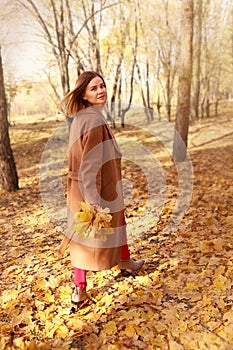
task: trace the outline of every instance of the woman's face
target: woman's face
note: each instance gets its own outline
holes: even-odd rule
[[[93,78],[87,86],[84,94],[83,99],[87,100],[91,105],[101,105],[106,103],[107,99],[107,92],[106,87],[102,79],[98,76],[94,78]]]

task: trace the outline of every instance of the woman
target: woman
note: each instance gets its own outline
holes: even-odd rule
[[[126,225],[124,215],[124,207],[121,183],[121,153],[114,137],[101,112],[107,100],[107,91],[103,77],[95,71],[86,71],[78,77],[75,88],[65,96],[61,104],[67,116],[74,117],[70,130],[69,151],[69,164],[67,193],[68,215],[68,231],[60,247],[62,253],[69,242],[71,261],[74,268],[74,275],[75,289],[71,299],[76,304],[88,298],[86,291],[86,270],[96,271],[109,269],[116,265],[123,269],[134,271],[140,269],[145,260],[134,261],[131,257],[126,240]],[[75,213],[79,212],[81,202],[89,203],[94,209],[101,208],[108,208],[111,214],[112,233],[106,231],[105,240],[97,237],[81,237],[74,229],[75,220],[74,219]]]

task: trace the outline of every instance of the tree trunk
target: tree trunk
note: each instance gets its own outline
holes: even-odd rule
[[[154,112],[152,106],[151,108],[150,97],[150,85],[149,81],[150,73],[150,66],[148,58],[147,57],[146,68],[146,85],[147,105],[147,112],[149,119],[150,123],[154,118]]]
[[[121,114],[121,126],[124,127],[125,127],[125,116],[126,114],[130,109],[133,97],[134,83],[134,75],[137,61],[138,43],[138,20],[136,11],[136,7],[135,9],[135,15],[134,24],[135,34],[134,41],[132,44],[132,49],[133,57],[131,73],[130,82],[130,90],[128,104],[126,107],[127,108],[122,109]]]
[[[173,149],[173,159],[178,162],[185,161],[186,159],[187,148],[188,132],[189,123],[190,107],[191,86],[192,72],[192,49],[193,27],[193,0],[184,0],[182,5],[181,22],[181,37],[180,60],[179,82],[178,89],[178,103],[177,107],[175,131]]]
[[[206,111],[206,118],[210,118],[210,104],[209,97],[207,96],[205,109]]]
[[[127,29],[126,25],[125,27],[121,29],[122,33],[122,37],[121,37],[119,53],[118,63],[116,67],[116,71],[113,84],[112,92],[110,109],[111,117],[112,127],[115,128],[115,113],[116,101],[117,89],[118,91],[118,95],[119,101],[120,103],[121,95],[121,69],[124,57],[126,41],[128,27]],[[118,116],[121,112],[122,111],[118,109]],[[120,81],[120,86],[118,86],[118,85]],[[118,102],[118,107],[120,106]]]
[[[231,33],[231,45],[232,61],[232,81],[233,79],[233,4],[232,2],[231,17],[232,24]],[[232,86],[231,92],[233,95],[233,88]]]
[[[194,98],[194,102],[195,118],[199,120],[199,110],[200,90],[200,80],[201,60],[201,53],[202,33],[202,18],[203,14],[202,7],[202,1],[204,0],[198,0],[198,6],[197,15],[198,19],[197,32],[197,53],[195,69],[194,75],[195,85]]]
[[[4,82],[2,62],[1,51],[0,47],[0,184],[1,188],[10,191],[15,191],[19,189],[18,182],[18,177],[15,163],[13,154],[10,143],[9,132],[9,125],[7,117],[7,103],[6,99]]]
[[[168,64],[168,68],[169,67],[167,72],[166,83],[166,95],[167,101],[166,105],[167,115],[168,121],[171,121],[171,90],[170,85],[171,73],[171,65],[169,60]],[[170,59],[170,54],[169,57]]]
[[[214,105],[214,115],[216,119],[218,116],[218,110],[219,98],[216,98]]]
[[[161,115],[160,110],[162,106],[160,102],[160,96],[158,92],[158,96],[156,104],[158,116],[159,122],[161,119]]]

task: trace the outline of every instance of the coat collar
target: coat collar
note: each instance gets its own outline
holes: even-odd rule
[[[92,113],[99,116],[97,117],[100,119],[100,123],[97,124],[101,125],[105,125],[107,129],[109,136],[112,141],[115,148],[119,154],[120,157],[122,157],[122,154],[120,150],[119,146],[111,129],[109,125],[104,117],[102,113],[102,108],[99,106],[91,106],[79,111],[76,115],[76,117],[79,118],[82,116],[85,118],[85,116],[91,113],[92,115]]]

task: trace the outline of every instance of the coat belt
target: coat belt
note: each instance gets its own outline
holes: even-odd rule
[[[69,179],[70,179],[78,181],[78,173],[73,171],[68,171],[68,176],[67,174],[68,178]]]

